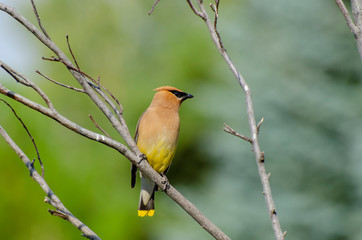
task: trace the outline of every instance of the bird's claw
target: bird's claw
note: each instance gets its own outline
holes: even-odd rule
[[[167,181],[162,181],[161,183],[164,185],[162,191],[168,191],[166,190],[170,189],[171,186],[170,185]]]
[[[162,190],[164,191],[168,191],[166,190],[170,189],[170,185],[168,179],[165,175],[161,174],[161,175],[164,180],[160,182],[164,185]]]
[[[147,158],[146,155],[142,153],[142,154],[139,155],[140,160],[139,160],[138,164],[139,164],[143,161],[148,159]]]

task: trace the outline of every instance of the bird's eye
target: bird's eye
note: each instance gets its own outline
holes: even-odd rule
[[[182,97],[184,94],[185,93],[174,90],[169,91],[174,94],[177,98],[182,98]]]

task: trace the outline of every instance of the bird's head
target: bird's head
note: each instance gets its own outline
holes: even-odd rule
[[[184,101],[189,98],[193,98],[193,95],[184,92],[174,87],[168,86],[163,86],[155,89],[153,90],[157,91],[153,99],[152,104],[163,105],[168,105],[172,107],[176,107],[179,108],[180,104]]]

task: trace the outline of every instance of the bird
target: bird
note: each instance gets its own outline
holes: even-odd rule
[[[153,90],[156,92],[149,106],[140,117],[137,124],[135,135],[135,141],[140,151],[145,155],[148,162],[153,168],[157,172],[162,176],[166,177],[167,172],[173,159],[176,149],[179,134],[180,124],[179,110],[181,103],[187,99],[195,97],[192,95],[184,92],[174,87],[168,86],[161,86]],[[140,172],[141,188],[138,210],[138,216],[143,217],[147,216],[152,217],[154,214],[154,197],[157,186],[154,182]],[[132,164],[131,169],[131,187],[134,188],[136,181],[137,168],[135,164]]]

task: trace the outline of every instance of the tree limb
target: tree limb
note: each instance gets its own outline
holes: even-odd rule
[[[80,230],[87,238],[96,240],[101,239],[91,229],[73,215],[63,204],[50,188],[44,179],[36,170],[32,162],[26,155],[11,138],[0,124],[0,134],[19,157],[27,167],[33,180],[37,182],[41,187],[48,197],[49,200],[47,202],[57,209],[57,212],[61,212],[64,217],[61,217],[68,221]],[[49,212],[54,211],[53,209]],[[56,215],[60,217],[62,216]]]
[[[238,136],[247,141],[252,143],[259,174],[263,188],[263,192],[268,210],[271,218],[272,225],[276,239],[279,240],[283,240],[286,235],[282,231],[276,211],[275,204],[273,200],[268,175],[266,172],[264,161],[264,155],[260,148],[258,140],[258,135],[260,124],[257,125],[255,117],[253,104],[250,89],[243,77],[232,62],[223,45],[219,34],[217,30],[217,20],[220,13],[218,8],[219,4],[219,0],[216,0],[216,5],[212,5],[212,9],[215,14],[215,23],[212,22],[206,10],[202,0],[196,0],[199,10],[194,7],[190,0],[186,0],[195,14],[203,19],[208,29],[212,39],[219,52],[224,59],[227,65],[243,90],[245,94],[245,102],[247,110],[248,119],[251,136],[250,139],[237,133],[226,125],[226,130],[237,136]]]
[[[36,145],[35,141],[30,132],[23,121],[22,120],[18,115],[14,109],[9,103],[2,99],[0,99],[0,101],[4,102],[12,111],[14,115],[22,125],[25,130],[27,133],[32,142],[37,155],[38,160],[41,167],[42,173],[42,178],[44,178],[44,167],[41,159],[40,156],[37,145]],[[34,164],[35,159],[34,161],[33,159],[32,164]]]
[[[347,24],[354,36],[356,40],[358,49],[360,56],[362,62],[362,2],[359,0],[350,0],[352,9],[353,19],[352,18],[348,10],[343,1],[344,0],[335,0],[343,15]]]

